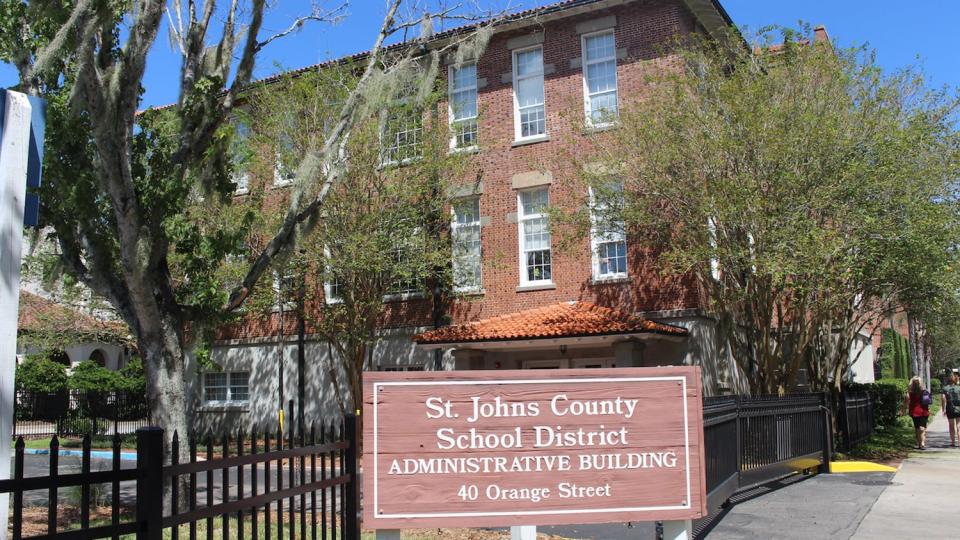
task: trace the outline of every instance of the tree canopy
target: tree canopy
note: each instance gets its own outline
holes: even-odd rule
[[[871,330],[880,316],[898,306],[912,311],[958,294],[956,245],[960,237],[955,189],[960,165],[955,118],[956,96],[926,87],[921,71],[911,68],[885,74],[867,48],[838,49],[804,31],[769,29],[756,38],[759,45],[751,49],[740,39],[677,42],[668,53],[665,69],[649,75],[640,98],[624,106],[616,129],[612,130],[596,155],[581,159],[584,181],[598,188],[622,183],[624,189],[598,189],[599,199],[593,206],[594,219],[622,220],[632,236],[655,247],[662,272],[694,276],[733,348],[733,354],[755,392],[773,393],[795,388],[803,370],[814,388],[840,383],[846,373],[851,345],[858,332]],[[589,211],[576,215],[581,232],[590,226]]]

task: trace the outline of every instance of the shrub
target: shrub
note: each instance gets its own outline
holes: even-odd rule
[[[910,362],[909,343],[907,339],[893,329],[887,328],[882,331],[882,339],[880,349],[880,358],[881,374],[884,379],[894,378],[908,378],[910,374]]]
[[[145,393],[146,388],[144,367],[141,359],[135,356],[131,358],[123,368],[119,372],[122,379],[121,383],[122,387],[121,389],[131,392]]]
[[[69,386],[65,366],[50,360],[45,355],[29,355],[21,364],[17,366],[15,376],[17,389],[34,392],[53,393],[65,390]]]
[[[935,377],[931,377],[930,386],[930,391],[931,395],[935,398],[941,393],[942,389],[942,385],[940,380]]]
[[[123,379],[118,373],[102,367],[92,360],[87,360],[77,365],[73,370],[69,378],[69,387],[72,389],[90,391],[108,391],[120,389],[123,385]]]
[[[888,427],[896,425],[898,417],[902,411],[903,401],[909,384],[906,379],[887,378],[880,379],[873,383],[850,383],[845,386],[846,391],[860,392],[864,391],[869,393],[873,399],[874,407],[875,424],[879,427]]]

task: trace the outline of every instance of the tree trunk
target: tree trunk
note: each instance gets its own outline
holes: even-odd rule
[[[181,461],[189,459],[188,442],[191,432],[193,409],[186,381],[186,354],[178,332],[169,325],[164,325],[163,335],[153,339],[148,336],[142,336],[138,342],[144,362],[147,382],[147,396],[151,414],[151,423],[163,429],[167,455],[169,455],[170,446],[174,433],[179,434],[180,446],[179,457]]]

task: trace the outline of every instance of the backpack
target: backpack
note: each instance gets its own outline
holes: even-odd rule
[[[954,417],[960,417],[960,386],[956,385],[949,385],[943,388],[943,392],[947,398],[947,402],[946,411],[949,416]]]
[[[928,407],[933,404],[933,398],[928,390],[922,390],[920,401],[923,406]]]

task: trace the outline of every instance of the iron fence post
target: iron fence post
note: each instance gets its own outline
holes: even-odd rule
[[[824,418],[823,441],[823,446],[822,450],[823,460],[819,470],[820,474],[826,474],[830,473],[830,463],[832,456],[832,433],[831,410],[828,393],[822,393],[822,406]]]
[[[157,427],[146,427],[137,430],[137,473],[136,495],[137,540],[162,540],[163,497],[156,494],[163,493],[163,457],[164,453],[163,430]]]
[[[360,437],[358,430],[359,419],[355,414],[350,413],[346,415],[344,438],[350,443],[346,455],[346,472],[350,478],[346,486],[346,495],[344,503],[344,533],[347,540],[360,540],[359,513],[359,500],[360,494],[357,462]]]
[[[735,398],[736,414],[735,422],[736,426],[736,455],[735,455],[737,475],[737,487],[738,489],[741,483],[742,459],[742,446],[741,423],[741,402],[740,397],[738,394]]]

